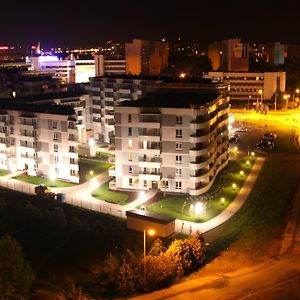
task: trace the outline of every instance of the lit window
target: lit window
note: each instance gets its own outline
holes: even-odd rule
[[[56,132],[54,132],[53,136],[53,140],[58,140],[58,133]]]
[[[182,169],[176,169],[176,176],[181,177],[182,175]]]
[[[128,140],[128,149],[132,149],[132,140]]]
[[[147,180],[144,180],[143,186],[146,188],[147,186]]]
[[[176,129],[176,138],[182,138],[182,129]]]
[[[129,153],[128,156],[128,161],[132,161],[132,153]]]

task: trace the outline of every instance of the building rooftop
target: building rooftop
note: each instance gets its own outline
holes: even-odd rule
[[[167,224],[175,220],[175,218],[160,215],[151,213],[152,212],[144,211],[146,210],[134,209],[136,210],[126,211],[126,215],[128,218],[128,216],[132,217],[146,220],[162,224]]]
[[[0,101],[0,110],[3,114],[5,110],[13,110],[26,112],[33,113],[44,113],[49,114],[68,115],[74,115],[75,113],[74,108],[70,106],[61,105],[49,104],[39,104],[25,103],[9,101]]]
[[[121,102],[118,106],[131,107],[153,107],[176,108],[191,108],[194,106],[203,106],[203,107],[207,104],[212,102],[218,98],[221,95],[217,92],[213,93],[207,93],[207,94],[188,92],[178,92],[174,93],[156,93],[150,94],[138,100],[133,100],[125,101]]]

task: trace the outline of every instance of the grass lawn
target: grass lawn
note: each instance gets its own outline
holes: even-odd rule
[[[107,152],[98,151],[97,150],[96,155],[98,158],[103,158],[101,157],[106,158],[113,157],[114,155],[114,154]]]
[[[74,186],[74,184],[69,182],[59,181],[60,180],[51,181],[50,179],[41,177],[30,176],[22,174],[23,175],[21,175],[14,177],[13,178],[21,181],[30,183],[36,185],[44,184],[45,185],[49,187],[69,187]]]
[[[0,176],[4,176],[10,173],[9,172],[8,170],[7,170],[0,169]]]
[[[103,200],[114,203],[123,205],[128,203],[128,196],[126,193],[111,191],[109,189],[109,182],[106,182],[97,189],[94,192],[93,190],[92,196],[101,200]]]
[[[80,158],[79,161],[79,165],[80,181],[81,183],[89,180],[94,177],[98,175],[109,168],[111,164],[106,162],[102,162],[97,159],[85,158]]]
[[[218,176],[214,184],[208,192],[203,195],[196,197],[192,197],[185,195],[180,196],[176,195],[163,197],[160,201],[154,203],[147,206],[147,209],[155,213],[162,214],[185,220],[197,222],[205,222],[219,214],[223,210],[231,203],[237,194],[250,171],[256,158],[249,157],[240,161],[230,161],[228,165]],[[194,209],[199,201],[201,201],[206,209],[205,212],[197,214]],[[232,183],[236,184],[235,191],[232,186]],[[242,169],[245,175],[239,174]],[[248,166],[245,162],[249,160],[250,164]],[[224,198],[224,203],[221,203],[221,198]]]

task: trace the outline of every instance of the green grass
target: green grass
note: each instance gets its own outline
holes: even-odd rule
[[[97,157],[107,157],[107,158],[115,156],[114,155],[114,154],[107,152],[97,151],[96,154]]]
[[[6,170],[0,169],[0,176],[4,176],[10,173],[8,170]]]
[[[185,220],[197,222],[206,222],[217,215],[231,203],[239,191],[243,183],[247,177],[255,160],[253,157],[249,157],[240,161],[230,161],[228,165],[217,177],[215,182],[209,191],[200,197],[192,197],[185,195],[180,196],[176,195],[163,197],[160,201],[154,203],[147,206],[147,209],[155,213],[166,215]],[[195,207],[201,198],[206,208],[205,212],[200,214],[195,213],[191,206]],[[240,175],[240,170],[244,170],[244,176]],[[232,183],[237,185],[235,190],[233,190]],[[247,160],[251,161],[249,165],[245,164]],[[225,200],[223,204],[221,202],[221,197]],[[210,194],[212,198],[207,199]],[[220,193],[216,193],[219,189]],[[215,195],[215,198],[211,195]]]
[[[127,203],[128,201],[128,196],[126,193],[111,191],[109,189],[109,182],[106,182],[97,189],[94,192],[93,190],[92,196],[101,200],[103,200],[114,203],[123,205]]]
[[[265,163],[260,173],[255,185],[246,202],[242,207],[232,218],[222,225],[206,234],[206,239],[215,241],[211,246],[213,253],[218,253],[236,240],[242,241],[239,248],[254,253],[258,256],[263,254],[264,248],[260,246],[273,239],[280,238],[278,232],[279,228],[284,228],[285,218],[291,207],[292,200],[297,188],[297,185],[300,179],[300,164],[288,159],[276,159],[268,158]]]
[[[21,175],[14,177],[13,178],[18,180],[36,185],[44,184],[45,185],[49,187],[69,187],[74,186],[74,184],[69,182],[60,181],[58,180],[52,181],[49,179],[41,177],[30,176],[22,174],[23,175]]]
[[[111,165],[111,164],[106,162],[102,162],[97,159],[84,158],[80,158],[79,161],[79,165],[80,181],[81,183],[87,181],[96,176],[107,170]]]

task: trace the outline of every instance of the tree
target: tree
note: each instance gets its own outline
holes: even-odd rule
[[[153,256],[158,256],[166,251],[166,248],[162,241],[158,238],[157,238],[152,245],[151,249],[150,250],[148,255]]]
[[[17,241],[10,236],[6,234],[0,241],[0,299],[4,300],[7,299],[25,299],[35,278],[35,275],[30,266],[29,262],[25,258],[22,252],[22,248],[18,245]]]
[[[197,233],[187,239],[183,240],[174,240],[168,249],[166,253],[172,256],[173,260],[177,262],[177,273],[178,277],[188,274],[194,270],[198,268],[204,263],[205,259],[205,244],[203,236],[199,232],[195,232]]]

